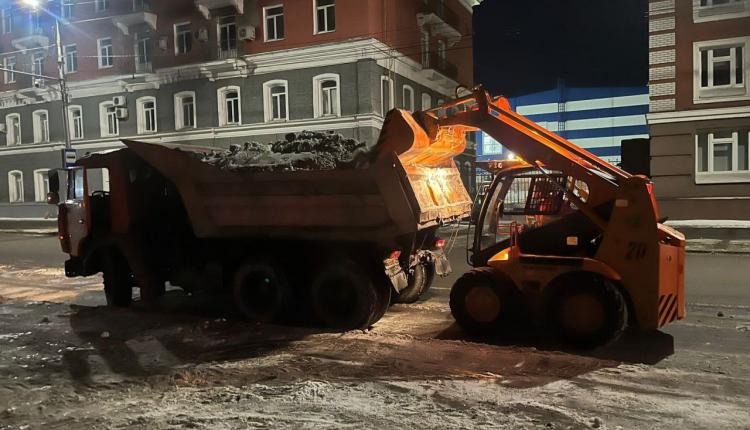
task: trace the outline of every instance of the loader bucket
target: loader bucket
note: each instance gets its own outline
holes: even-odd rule
[[[467,145],[463,130],[446,127],[438,130],[435,139],[431,139],[427,133],[408,111],[392,110],[387,116],[382,129],[378,145],[378,149],[381,156],[395,152],[405,169],[420,209],[420,223],[461,219],[469,216],[471,209],[471,200],[453,158],[462,153]]]

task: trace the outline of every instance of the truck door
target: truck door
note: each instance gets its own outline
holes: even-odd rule
[[[81,242],[87,237],[90,229],[89,216],[89,210],[87,202],[87,182],[84,168],[79,167],[68,170],[67,191],[66,201],[60,206],[62,221],[66,229],[67,239],[70,249],[70,254],[74,256],[78,256]]]

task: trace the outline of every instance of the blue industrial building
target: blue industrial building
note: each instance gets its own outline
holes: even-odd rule
[[[561,82],[556,89],[509,98],[513,110],[552,131],[608,161],[616,164],[620,162],[620,147],[623,140],[649,137],[646,116],[649,106],[648,87],[568,88]],[[477,140],[477,161],[507,158],[507,149],[503,148],[501,143],[483,133],[479,133]]]

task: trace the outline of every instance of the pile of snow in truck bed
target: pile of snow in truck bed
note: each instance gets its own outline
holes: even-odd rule
[[[285,135],[285,140],[267,144],[255,142],[248,142],[243,145],[231,145],[229,151],[213,151],[205,155],[201,160],[224,169],[235,170],[278,171],[311,170],[331,170],[339,168],[360,167],[368,163],[371,155],[367,148],[366,143],[352,139],[344,138],[341,134],[330,132],[316,132],[305,131],[297,133],[289,133]]]

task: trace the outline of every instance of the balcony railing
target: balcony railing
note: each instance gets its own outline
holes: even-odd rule
[[[152,62],[148,61],[150,62],[136,62],[135,68],[136,73],[152,73],[153,71],[153,67]]]
[[[235,47],[234,49],[219,50],[218,53],[218,59],[230,59],[237,58],[238,56],[238,51]]]
[[[460,17],[447,6],[448,1],[432,0],[428,0],[424,6],[423,11],[425,13],[431,13],[435,15],[439,18],[446,24],[457,30],[459,29]]]
[[[429,69],[434,70],[442,74],[451,79],[456,80],[458,76],[458,70],[457,66],[451,63],[445,58],[440,57],[437,53],[431,52],[429,55],[424,57],[422,63],[424,69]]]

